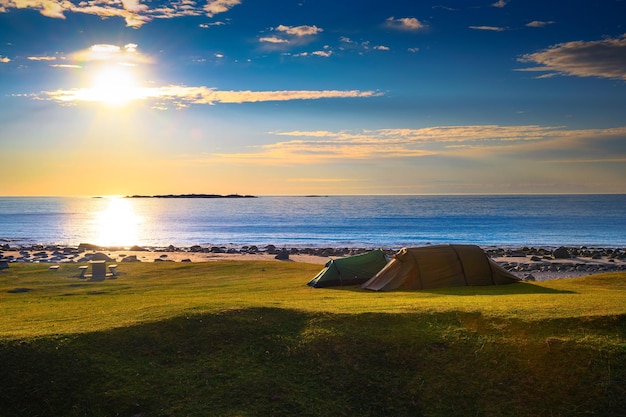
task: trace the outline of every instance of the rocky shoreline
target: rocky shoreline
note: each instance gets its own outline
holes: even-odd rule
[[[8,244],[0,245],[0,261],[30,263],[78,263],[98,259],[102,259],[113,262],[202,262],[225,259],[266,260],[271,259],[324,264],[331,258],[350,256],[366,252],[375,248],[278,248],[274,245],[230,247],[220,246],[163,247],[159,248],[134,246],[129,248],[106,247],[84,243],[74,247],[66,247],[51,245],[12,246]],[[516,248],[502,247],[483,247],[488,256],[504,268],[522,279],[540,281],[559,278],[568,278],[605,272],[626,271],[626,248],[598,248],[576,247],[543,248],[525,247]],[[400,248],[382,250],[391,258]]]

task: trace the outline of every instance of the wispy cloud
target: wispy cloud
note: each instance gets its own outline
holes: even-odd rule
[[[290,42],[286,39],[275,36],[269,36],[267,37],[263,37],[259,38],[259,41],[262,42],[277,44],[285,43],[289,43]]]
[[[148,64],[153,62],[153,59],[146,55],[139,52],[137,44],[129,43],[121,47],[117,45],[105,44],[95,44],[86,49],[69,54],[69,59],[78,62],[106,62],[113,63],[136,64]]]
[[[505,31],[506,29],[502,27],[492,26],[469,26],[470,29],[476,30],[489,31],[493,31],[498,32]]]
[[[418,129],[387,129],[356,131],[302,131],[274,132],[275,135],[294,139],[253,147],[249,152],[225,153],[202,157],[206,160],[225,160],[232,162],[286,166],[366,160],[399,159],[433,156],[479,159],[494,154],[508,155],[515,157],[521,155],[534,155],[541,149],[549,159],[559,154],[559,160],[566,161],[570,160],[589,161],[589,148],[593,148],[599,141],[620,140],[626,137],[626,127],[606,129],[571,130],[563,127],[551,127],[531,125],[517,126],[483,125],[471,126],[441,126]],[[594,161],[618,162],[626,159],[626,155],[607,154],[597,155]],[[571,158],[578,153],[579,157]],[[539,160],[533,156],[534,162]]]
[[[363,179],[345,178],[287,178],[285,179],[287,182],[300,183],[338,183],[353,182],[357,182],[364,181]]]
[[[80,65],[72,64],[52,64],[49,66],[56,68],[66,68],[77,69],[84,68]]]
[[[138,45],[131,43],[122,46],[107,44],[96,44],[82,50],[65,54],[61,53],[51,56],[44,55],[38,56],[28,56],[24,58],[28,61],[37,62],[50,62],[50,67],[65,68],[83,68],[89,63],[96,63],[119,64],[130,66],[153,63],[153,59],[138,51]],[[53,64],[52,62],[62,62]]]
[[[491,4],[492,7],[500,8],[504,8],[508,3],[508,1],[506,0],[499,0],[496,2]]]
[[[220,21],[216,22],[208,23],[203,23],[198,25],[200,28],[207,29],[213,26],[222,26],[226,25],[226,22]]]
[[[30,56],[26,59],[33,61],[55,61],[57,58],[53,56]]]
[[[626,163],[626,156],[621,158],[615,158],[593,159],[584,159],[586,158],[578,159],[566,159],[544,160],[540,162],[544,163],[551,163],[574,164],[593,164],[600,163],[604,164],[609,163]]]
[[[535,28],[541,28],[556,23],[553,21],[536,21],[536,20],[528,23],[524,26]]]
[[[127,92],[132,100],[150,100],[162,103],[168,102],[179,108],[183,108],[192,105],[213,105],[219,103],[249,103],[277,101],[328,99],[349,98],[365,98],[380,95],[380,93],[369,91],[347,90],[293,90],[271,91],[237,91],[221,90],[205,87],[193,87],[170,85],[169,86],[159,87],[134,88],[132,92]],[[50,100],[65,104],[74,105],[83,102],[95,102],[100,101],[90,88],[78,88],[65,90],[45,91],[32,96],[40,100]]]
[[[616,38],[611,38],[595,41],[577,41],[558,44],[541,51],[524,55],[519,58],[519,62],[540,64],[540,66],[521,69],[517,71],[545,71],[550,72],[547,76],[564,75],[583,77],[597,77],[626,80],[626,34]]]
[[[415,31],[423,29],[427,26],[416,18],[410,17],[400,18],[396,18],[392,16],[386,19],[385,26],[394,29],[398,30],[411,31]]]
[[[288,44],[293,45],[301,45],[310,41],[317,35],[324,30],[314,25],[310,26],[308,25],[294,26],[280,25],[271,29],[271,30],[277,33],[271,36],[264,36],[259,38],[260,42],[276,45],[284,45]]]
[[[318,50],[320,51],[315,51],[311,52],[311,55],[327,58],[331,56],[333,53],[333,51],[329,50]]]

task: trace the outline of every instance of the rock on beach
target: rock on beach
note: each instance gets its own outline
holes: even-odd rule
[[[104,260],[108,262],[202,262],[225,259],[291,261],[324,264],[331,258],[336,258],[357,255],[377,248],[279,248],[274,245],[261,246],[251,245],[238,247],[230,246],[206,246],[176,247],[172,245],[166,247],[156,248],[133,246],[129,248],[105,247],[88,244],[81,244],[77,247],[63,247],[52,245],[12,246],[5,244],[0,247],[0,260],[9,262],[40,263],[50,263],[54,264],[87,262],[93,260]],[[523,279],[540,281],[549,279],[573,277],[611,271],[626,271],[626,250],[622,248],[605,248],[567,247],[563,246],[558,248],[532,247],[491,247],[483,248],[489,257],[504,268]],[[392,257],[400,248],[383,248],[388,257]]]

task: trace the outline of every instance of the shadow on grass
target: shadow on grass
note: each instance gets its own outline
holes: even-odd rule
[[[402,289],[390,291],[391,292],[401,292],[405,293],[412,292],[421,292],[438,294],[443,295],[471,296],[482,295],[491,295],[495,296],[510,295],[549,294],[575,294],[575,291],[567,290],[560,290],[541,286],[526,282],[521,282],[505,285],[470,286],[448,287],[425,289],[406,290]],[[348,291],[366,293],[378,293],[380,292],[363,289],[359,286],[338,286],[332,287],[319,288],[315,290],[331,290]]]
[[[468,317],[456,313],[422,314],[330,314],[268,308],[234,309],[218,313],[181,316],[164,321],[92,333],[22,341],[0,341],[0,402],[4,415],[57,416],[371,416],[446,416],[450,415],[535,416],[550,408],[551,414],[565,416],[573,406],[582,414],[615,416],[626,407],[626,352],[599,350],[590,345],[562,345],[559,352],[550,351],[544,342],[546,335],[563,338],[574,329],[589,337],[600,329],[606,333],[625,332],[626,318],[566,319],[551,323],[545,334],[540,323],[504,323],[481,318],[480,332],[467,325]]]

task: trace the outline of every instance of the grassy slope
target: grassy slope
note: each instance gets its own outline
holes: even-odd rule
[[[63,265],[58,272],[49,271],[45,265],[14,265],[0,276],[0,416],[292,416],[466,416],[622,416],[626,406],[626,274],[612,274],[576,279],[493,287],[453,288],[413,292],[373,293],[356,288],[312,289],[304,285],[321,268],[317,265],[270,262],[215,262],[199,264],[122,264],[120,279],[101,282],[79,282],[76,265]],[[28,292],[9,292],[19,288],[29,288]]]

